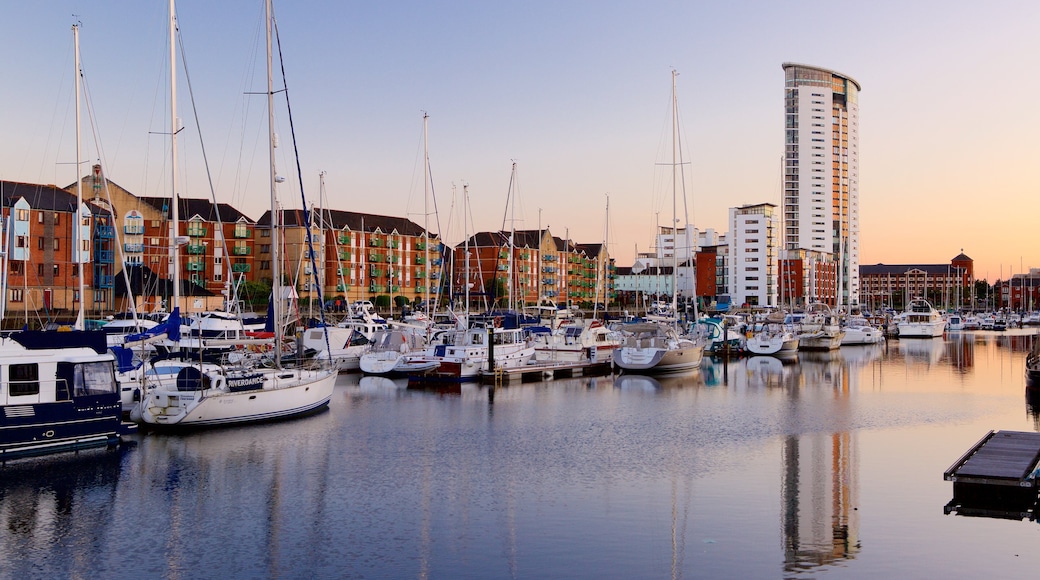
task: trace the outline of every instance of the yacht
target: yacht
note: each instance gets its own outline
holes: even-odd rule
[[[613,354],[622,342],[620,335],[606,327],[598,319],[586,322],[578,322],[565,324],[553,330],[546,327],[536,327],[527,329],[535,346],[535,360],[541,362],[553,361],[572,362],[606,362],[612,359]]]
[[[883,343],[885,339],[883,331],[879,328],[872,326],[866,318],[860,315],[855,315],[847,318],[843,326],[844,335],[841,341],[841,346],[854,345],[865,345]]]
[[[494,369],[523,367],[534,357],[535,348],[525,340],[522,328],[490,327],[476,327],[456,332],[454,339],[448,344],[435,345],[428,350],[425,356],[415,358],[413,363],[417,364],[421,361],[440,363],[438,367],[424,373],[427,377],[449,380],[474,380],[484,371],[490,369],[489,358],[493,361]]]
[[[898,327],[898,335],[900,339],[907,338],[933,338],[942,336],[945,328],[945,322],[941,314],[926,299],[915,299],[910,302]]]
[[[125,431],[121,420],[122,408],[113,366],[114,356],[107,351],[102,334],[97,334],[96,345],[75,344],[79,332],[26,332],[14,333],[11,338],[0,339],[0,372],[4,380],[0,384],[0,462],[19,457],[55,453],[68,450],[117,444]]]
[[[788,327],[781,323],[769,322],[747,339],[745,346],[748,352],[757,355],[789,355],[797,352],[799,348],[799,340],[796,334]]]
[[[798,336],[800,350],[822,350],[827,351],[836,349],[840,347],[845,334],[840,325],[838,318],[826,303],[811,303],[807,308],[804,317],[801,321]]]
[[[370,347],[360,356],[359,366],[361,371],[371,375],[404,376],[415,374],[423,374],[439,367],[441,362],[426,357],[426,346],[422,334],[413,328],[395,328],[391,330],[377,332]]]
[[[660,372],[670,372],[695,369],[700,366],[704,352],[704,344],[681,336],[673,325],[658,323],[636,323],[624,326],[623,330],[627,335],[623,344],[614,352],[614,363],[624,371],[653,373]]]

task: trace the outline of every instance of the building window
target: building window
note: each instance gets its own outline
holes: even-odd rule
[[[53,216],[53,222],[55,226],[60,225],[60,214],[54,211]]]
[[[23,267],[25,262],[19,261],[17,262],[11,262],[11,266],[10,270],[12,274],[22,275],[24,271]]]
[[[60,247],[60,245],[59,238],[54,237],[56,238],[53,238],[53,242],[52,246],[54,251],[59,251]]]
[[[43,251],[45,243],[44,238],[40,237],[39,239],[38,237],[38,249]]]
[[[97,304],[101,304],[106,302],[106,292],[102,290],[94,290],[94,302]]]
[[[16,209],[16,221],[20,221],[25,222],[29,221],[29,210],[23,209]]]
[[[20,303],[24,301],[23,289],[10,289],[10,298],[11,302],[16,302]]]
[[[58,264],[54,264],[53,267],[53,276],[56,277],[56,278],[60,276],[60,267]]]
[[[38,264],[38,266],[37,271],[38,269],[37,275],[42,278],[44,274],[44,265],[42,264]]]
[[[37,215],[38,217],[38,223],[43,225],[44,221],[44,213],[43,211],[39,211]]]

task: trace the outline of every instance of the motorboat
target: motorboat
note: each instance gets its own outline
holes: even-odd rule
[[[951,331],[960,331],[966,329],[965,317],[958,313],[952,313],[947,317],[946,324],[946,330]]]
[[[523,329],[518,328],[484,327],[479,326],[456,332],[453,340],[448,344],[441,344],[428,348],[426,355],[415,360],[435,361],[439,363],[439,367],[425,373],[427,377],[449,380],[474,380],[485,370],[502,369],[523,367],[534,357],[535,348],[525,340]]]
[[[535,360],[541,362],[553,361],[572,362],[605,362],[611,360],[614,352],[623,343],[620,334],[607,328],[598,320],[591,320],[587,322],[579,322],[561,325],[554,330],[548,327],[536,327],[527,329],[535,348]]]
[[[886,341],[882,329],[872,326],[866,318],[860,315],[848,317],[842,327],[845,334],[841,341],[841,346],[877,344]]]
[[[0,340],[0,409],[0,461],[26,456],[48,454],[69,450],[118,444],[125,430],[121,419],[122,411],[119,391],[114,372],[114,356],[108,352],[103,333],[95,333],[94,344],[76,341],[83,332],[58,332],[24,331]]]
[[[317,358],[328,358],[339,373],[359,370],[361,356],[371,347],[371,342],[363,333],[351,328],[335,326],[319,326],[305,329],[302,336],[302,344],[305,349],[315,351]]]
[[[704,352],[704,343],[681,336],[673,325],[658,323],[635,323],[624,326],[623,330],[627,335],[623,344],[614,352],[614,363],[624,371],[653,373],[662,372],[670,372],[695,369],[700,366]]]
[[[900,339],[909,338],[930,338],[941,337],[945,329],[945,322],[940,314],[926,299],[920,298],[911,301],[904,313],[904,317],[898,323],[898,335]]]

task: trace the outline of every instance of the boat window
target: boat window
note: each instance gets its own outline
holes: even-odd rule
[[[31,363],[27,364],[12,364],[9,368],[9,392],[10,396],[16,396],[35,395],[39,394],[39,371],[37,363]]]
[[[116,393],[116,386],[112,364],[107,362],[88,363],[76,364],[74,374],[74,396],[95,395]]]

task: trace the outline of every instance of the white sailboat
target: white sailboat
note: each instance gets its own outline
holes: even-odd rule
[[[789,327],[779,322],[767,322],[760,330],[747,339],[745,346],[750,353],[757,355],[787,355],[796,353],[799,348],[799,338]]]
[[[669,372],[695,369],[700,366],[705,348],[702,340],[681,336],[677,327],[677,321],[674,317],[671,322],[665,322],[631,325],[624,329],[629,334],[624,343],[614,351],[614,363],[623,370],[638,372]],[[672,186],[673,228],[676,227],[677,170],[682,160],[677,160],[678,114],[676,90],[676,71],[672,70],[672,115],[673,119],[672,138]],[[674,316],[677,312],[677,292],[678,248],[673,247],[672,292],[671,311]]]
[[[152,366],[149,372],[149,389],[135,417],[150,425],[162,427],[198,427],[270,420],[306,414],[326,407],[330,401],[336,377],[336,371],[326,366],[315,368],[283,368],[280,355],[283,332],[281,321],[281,300],[273,299],[275,344],[274,369],[185,361],[165,361]],[[267,45],[267,94],[270,172],[273,291],[277,297],[281,278],[278,254],[280,233],[280,210],[277,203],[276,176],[274,160],[274,129],[272,55],[272,29],[274,25],[271,0],[267,0],[265,25]],[[170,0],[171,129],[172,151],[176,151],[175,45],[176,15],[174,3]],[[173,207],[177,207],[175,186]],[[175,164],[172,174],[176,176]]]
[[[837,316],[826,303],[810,303],[806,310],[805,315],[800,324],[800,331],[798,335],[800,350],[821,350],[825,351],[834,350],[840,347],[845,334],[841,327]]]

